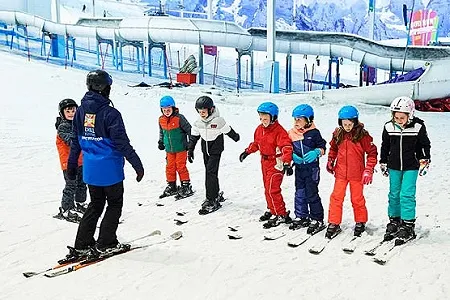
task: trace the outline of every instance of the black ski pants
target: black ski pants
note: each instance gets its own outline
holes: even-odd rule
[[[208,155],[207,153],[203,153],[203,156],[205,168],[205,176],[206,198],[209,200],[213,200],[217,198],[220,190],[219,183],[218,173],[219,169],[221,154]]]
[[[100,186],[88,185],[90,197],[91,201],[79,225],[75,243],[75,249],[84,249],[95,245],[95,241],[94,236],[98,221],[104,209],[106,201],[107,205],[105,213],[101,222],[97,243],[99,247],[107,247],[114,246],[118,243],[116,233],[123,206],[123,194],[124,192],[123,181],[110,186]]]

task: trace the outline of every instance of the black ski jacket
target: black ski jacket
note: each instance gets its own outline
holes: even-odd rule
[[[385,123],[382,135],[382,139],[380,163],[387,163],[388,168],[396,170],[419,170],[419,159],[430,159],[430,149],[431,147],[424,122],[415,116],[411,122],[403,129],[392,121]]]

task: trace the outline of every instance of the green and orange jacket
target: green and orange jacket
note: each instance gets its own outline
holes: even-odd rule
[[[179,113],[178,108],[174,108],[174,110],[171,116],[167,117],[164,115],[159,116],[159,129],[160,127],[159,141],[164,143],[165,148],[166,152],[173,153],[181,152],[187,150],[187,146],[191,135],[191,125],[183,115]]]

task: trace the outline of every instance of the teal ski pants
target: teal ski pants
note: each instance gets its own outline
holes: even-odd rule
[[[389,201],[388,210],[388,217],[399,217],[403,220],[411,220],[416,218],[416,183],[418,175],[418,170],[412,170],[402,171],[389,169],[390,190],[388,196]]]

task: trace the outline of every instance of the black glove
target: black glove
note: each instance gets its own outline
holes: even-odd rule
[[[239,134],[235,132],[233,128],[232,128],[229,130],[231,131],[226,134],[234,141],[237,142],[240,140],[240,136]]]
[[[242,161],[249,155],[245,150],[244,152],[240,154],[239,158],[240,162],[244,162]]]
[[[286,174],[286,176],[290,176],[293,175],[293,168],[288,164],[284,164],[283,167],[283,174]]]
[[[144,175],[144,171],[143,169],[141,170],[136,172],[137,176],[136,177],[136,181],[139,182],[141,181]]]
[[[67,178],[70,180],[76,180],[77,174],[77,168],[69,167],[68,166],[66,173],[67,171]]]
[[[163,141],[159,140],[158,143],[158,149],[160,150],[164,150],[165,149],[165,145],[164,145]]]
[[[191,163],[193,163],[194,159],[194,150],[188,150],[188,161]]]

